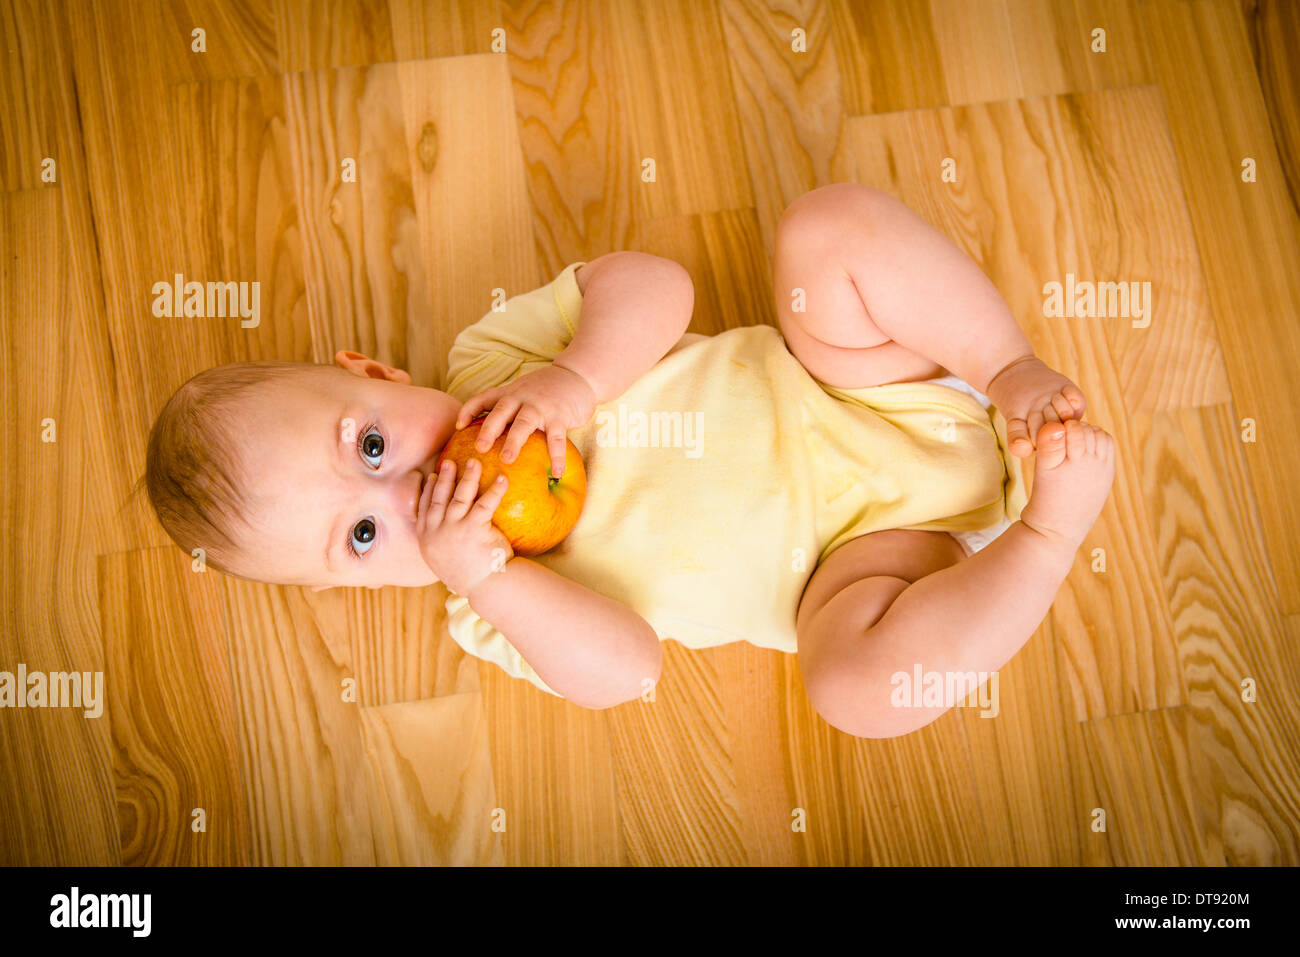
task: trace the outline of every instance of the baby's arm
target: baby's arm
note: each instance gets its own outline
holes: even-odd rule
[[[619,251],[602,256],[578,269],[575,277],[583,296],[581,320],[572,341],[555,360],[555,364],[580,374],[592,387],[598,404],[618,397],[666,354],[687,330],[693,310],[693,283],[686,269],[673,260],[634,251]]]
[[[625,605],[591,590],[525,557],[511,557],[501,572],[488,574],[469,590],[466,596],[475,612],[502,632],[549,687],[580,706],[599,710],[633,700],[661,677],[662,653],[658,636],[648,623]]]
[[[445,462],[435,481],[428,481],[421,493],[416,519],[422,554],[437,578],[454,592],[467,598],[473,611],[500,631],[551,689],[579,706],[601,710],[632,700],[645,691],[645,679],[658,682],[663,657],[657,635],[647,622],[627,607],[513,553],[506,538],[490,521],[508,486],[503,478],[477,495],[481,467],[472,459],[457,483],[454,462]]]
[[[482,409],[491,409],[480,429],[476,448],[485,452],[509,426],[501,458],[510,463],[531,433],[539,429],[545,433],[555,475],[562,475],[566,431],[586,425],[597,405],[617,397],[660,360],[687,330],[693,309],[693,285],[689,273],[675,261],[640,252],[620,251],[604,255],[578,268],[574,276],[582,294],[581,317],[573,339],[549,366],[469,398],[460,409],[456,427],[466,426]]]

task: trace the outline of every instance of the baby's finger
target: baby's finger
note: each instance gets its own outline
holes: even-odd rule
[[[542,416],[530,407],[523,407],[516,416],[505,441],[502,453],[502,461],[508,463],[514,461],[527,438],[542,424]]]
[[[472,511],[473,517],[489,523],[508,488],[508,481],[504,475],[499,475],[489,487],[477,500]]]
[[[448,460],[441,465],[435,481],[426,481],[418,507],[417,532],[422,535],[425,528],[438,526],[443,519],[448,496],[454,480],[456,468],[454,461]]]
[[[478,494],[481,468],[477,460],[471,459],[467,464],[450,502],[447,507],[445,516],[448,521],[459,521],[466,515]]]
[[[1063,392],[1054,395],[1050,401],[1052,407],[1061,421],[1066,421],[1075,417],[1075,409]]]
[[[478,413],[493,406],[501,390],[497,387],[483,392],[467,400],[462,406],[458,414],[455,426],[458,429],[463,428],[473,421]]]
[[[1068,384],[1062,388],[1062,393],[1066,398],[1074,409],[1078,418],[1082,419],[1083,415],[1086,410],[1086,398],[1080,389],[1076,386],[1072,384]]]
[[[493,409],[483,421],[476,443],[476,449],[480,452],[487,452],[519,409],[522,402],[512,396],[502,396]]]
[[[566,430],[559,426],[550,426],[547,431],[547,441],[551,464],[551,476],[559,479],[563,474],[567,448],[567,441]]]
[[[1026,418],[1028,434],[1032,446],[1034,440],[1033,437],[1037,436],[1044,423],[1044,419],[1041,408],[1036,409],[1031,409]]]
[[[1008,448],[1013,454],[1023,458],[1028,456],[1033,450],[1033,445],[1030,439],[1025,419],[1018,418],[1007,421],[1007,432]]]

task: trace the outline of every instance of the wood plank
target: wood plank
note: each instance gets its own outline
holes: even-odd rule
[[[741,132],[732,104],[735,93],[731,87],[715,4],[678,0],[652,0],[639,4],[610,4],[607,11],[606,35],[620,66],[612,73],[614,94],[627,129],[629,165],[609,169],[625,187],[636,217],[705,212],[753,205]],[[646,159],[655,163],[655,182],[642,180]]]
[[[403,225],[400,265],[426,284],[417,290],[414,279],[408,312],[410,325],[405,344],[408,367],[416,383],[444,384],[448,352],[457,333],[492,309],[496,289],[504,290],[506,298],[547,284],[566,264],[583,257],[575,254],[548,273],[538,263],[537,236],[528,196],[526,170],[520,148],[507,59],[491,53],[447,59],[409,62],[390,67],[400,91],[400,115],[406,141],[401,156],[408,171],[415,221]]]
[[[719,7],[744,149],[762,243],[766,251],[765,284],[769,284],[776,226],[784,209],[798,196],[819,185],[851,179],[851,158],[844,155],[843,125],[850,95],[840,67],[835,16],[827,4],[813,3],[794,13],[776,6],[732,0],[720,0]],[[804,31],[804,49],[795,50],[791,34],[796,29]]]
[[[905,737],[871,741],[835,732],[840,767],[826,770],[839,785],[839,815],[847,824],[847,843],[841,853],[843,863],[918,866],[945,863],[961,866],[986,861],[990,854],[987,830],[971,818],[979,803],[970,747],[958,710]]]
[[[1090,839],[1106,845],[1115,866],[1225,866],[1223,839],[1219,831],[1218,806],[1210,789],[1192,708],[1177,707],[1087,721],[1081,726],[1088,743],[1088,755],[1097,783],[1096,806],[1105,812],[1105,832],[1092,831],[1092,811],[1088,817]]]
[[[396,66],[305,72],[285,77],[285,90],[291,158],[302,233],[307,310],[318,361],[330,361],[339,348],[359,351],[397,368],[408,369],[407,343],[414,337],[408,326],[428,314],[425,263],[421,261]],[[356,161],[356,182],[344,181],[344,161]]]
[[[607,711],[610,746],[618,788],[619,817],[630,866],[662,866],[670,862],[693,865],[741,866],[747,863],[740,831],[737,789],[731,757],[732,742],[718,690],[719,680],[710,657],[668,640],[661,642],[664,658],[663,673],[650,701],[639,699]]]
[[[1064,111],[1079,110],[1062,129],[1071,163],[1065,166],[1070,178],[1064,187],[1076,200],[1094,277],[1130,283],[1150,283],[1146,315],[1100,320],[1123,391],[1124,406],[1131,411],[1154,411],[1223,403],[1230,398],[1226,369],[1164,113],[1156,86],[1119,89],[1062,101]]]
[[[231,669],[225,633],[222,584],[217,573],[195,572],[186,557],[173,547],[113,554],[99,559],[100,601],[104,623],[105,673],[113,740],[114,774],[122,864],[151,866],[248,865],[248,832],[235,731]]]
[[[1005,0],[1014,43],[1014,54],[1020,75],[1022,96],[1082,92],[1151,82],[1153,78],[1147,55],[1148,38],[1140,16],[1138,0],[1072,0],[1066,4],[1057,0]],[[1093,29],[1105,29],[1105,52],[1093,51]]]
[[[615,866],[628,864],[629,856],[620,815],[616,762],[611,750],[610,712],[586,709],[546,694],[525,681],[511,677],[494,664],[478,662],[490,742],[497,806],[505,810],[507,828],[502,841],[506,866]]]
[[[504,824],[507,835],[515,822],[496,804],[481,694],[471,693],[362,709],[362,733],[370,765],[369,802],[375,819],[376,863],[382,866],[482,866],[503,864],[503,834],[493,829]]]
[[[859,739],[833,728],[810,707],[796,656],[739,643],[694,653],[712,658],[716,693],[723,705],[745,860],[748,865],[922,865],[940,863],[987,863],[991,853],[987,829],[970,821],[981,813],[971,750],[961,716],[951,713],[912,735],[888,740]]]
[[[393,48],[395,59],[402,60],[463,56],[469,54],[493,52],[494,31],[505,27],[498,3],[487,4],[477,0],[444,0],[436,5],[417,0],[388,0]],[[504,38],[507,53],[518,38],[508,34]]]
[[[669,258],[683,265],[691,273],[694,289],[694,307],[688,331],[709,335],[748,325],[764,324],[776,327],[777,322],[772,292],[772,256],[762,245],[759,221],[754,209],[743,209],[696,215],[657,218],[637,223],[629,247]]]
[[[1,43],[19,55],[8,62],[23,66],[24,75],[5,75],[6,100],[20,105],[5,119],[27,117],[18,125],[34,124],[33,142],[47,143],[57,162],[57,182],[39,188],[59,191],[63,235],[58,257],[49,260],[65,270],[63,281],[72,285],[73,299],[81,307],[56,315],[60,323],[67,315],[75,323],[63,331],[76,357],[76,371],[62,370],[55,375],[76,385],[76,414],[84,425],[78,440],[88,458],[99,465],[82,476],[89,500],[116,506],[94,510],[89,518],[101,542],[120,547],[154,538],[148,525],[135,520],[139,501],[131,495],[136,473],[115,431],[122,418],[114,381],[113,359],[108,332],[101,319],[104,312],[98,236],[93,219],[72,57],[68,41],[73,27],[64,4],[17,4],[6,7]],[[0,169],[13,147],[15,157],[32,149],[16,144],[0,118]],[[93,566],[86,566],[83,600],[93,607]],[[34,112],[24,109],[23,103],[38,104]]]
[[[305,591],[301,595],[324,639],[347,662],[355,677],[358,704],[367,708],[479,691],[478,662],[460,648],[446,629],[445,588],[435,586],[422,589],[386,589],[335,588],[316,593]]]
[[[103,345],[92,352],[104,399],[105,447],[114,463],[115,503],[125,501],[117,549],[164,546],[170,541],[150,514],[145,496],[129,497],[132,482],[142,473],[147,440],[155,416],[171,393],[195,371],[238,358],[234,345],[238,322],[192,318],[155,317],[152,310],[154,283],[172,280],[183,257],[183,239],[171,212],[181,206],[185,187],[177,178],[176,143],[167,89],[154,65],[160,62],[161,10],[157,5],[90,4],[75,0],[67,16],[76,83],[76,96],[84,133],[84,174],[94,227],[79,231],[78,255],[97,245],[102,307],[96,318],[96,333]],[[137,37],[138,42],[118,47],[121,36]]]
[[[161,7],[160,52],[164,55],[160,66],[170,83],[200,82],[226,78],[272,74],[280,71],[274,11],[269,4],[255,0],[156,0]],[[203,51],[195,51],[194,30],[203,29]]]
[[[95,602],[95,553],[104,544],[106,523],[95,519],[103,501],[94,497],[103,487],[95,473],[96,436],[89,431],[80,384],[86,380],[86,359],[75,336],[86,304],[77,297],[73,258],[64,240],[61,190],[30,190],[0,196],[0,384],[0,415],[18,441],[15,467],[0,473],[0,507],[8,533],[0,552],[0,668],[14,675],[21,664],[30,672],[104,672],[104,651]],[[103,711],[89,718],[85,708],[47,707],[0,712],[0,748],[7,770],[0,780],[0,862],[29,865],[107,865],[119,862],[119,846],[112,791],[110,722]]]
[[[1259,440],[1245,449],[1285,612],[1300,612],[1300,551],[1294,547],[1294,532],[1300,525],[1300,504],[1295,477],[1300,473],[1300,404],[1276,400],[1291,391],[1294,357],[1300,354],[1300,325],[1282,318],[1300,313],[1300,224],[1271,132],[1268,115],[1250,55],[1249,38],[1237,4],[1155,0],[1141,8],[1153,70],[1160,83],[1207,282],[1207,290],[1218,325],[1236,411],[1257,421]],[[1256,160],[1256,182],[1242,182],[1243,157]]]
[[[65,76],[71,71],[65,52],[49,35],[50,17],[40,10],[41,4],[32,0],[16,0],[0,9],[0,46],[7,54],[0,68],[0,86],[3,90],[6,109],[0,112],[0,191],[47,188],[58,188],[59,180],[51,184],[42,181],[42,164],[46,157],[54,159],[57,178],[60,166],[71,159],[60,134],[71,105],[60,98]]]
[[[1300,656],[1279,610],[1280,598],[1269,564],[1260,512],[1249,482],[1246,459],[1232,406],[1135,416],[1147,492],[1145,498],[1157,544],[1151,560],[1159,566],[1171,607],[1193,729],[1215,797],[1216,822],[1228,863],[1294,863],[1300,853],[1300,774],[1294,760],[1300,749]],[[1258,702],[1243,702],[1243,682],[1249,679],[1257,688]]]
[[[931,23],[944,78],[946,106],[1004,99],[1023,96],[1022,79],[1007,0],[930,0]]]
[[[285,73],[348,66],[363,66],[394,59],[392,27],[387,0],[274,0],[276,42],[279,53],[279,70]]]
[[[179,147],[173,154],[178,182],[187,184],[175,214],[180,226],[182,257],[174,267],[184,276],[202,281],[259,283],[257,325],[245,327],[243,317],[207,320],[227,332],[227,349],[234,360],[271,359],[316,362],[308,310],[303,246],[282,82],[277,77],[180,84],[172,89],[169,104]],[[190,366],[184,371],[194,374],[202,369]]]
[[[340,646],[331,644],[317,626],[302,589],[263,585],[223,576],[226,601],[234,689],[236,729],[250,832],[250,862],[259,865],[361,865],[377,863],[375,808],[355,783],[365,779],[370,767],[364,743],[359,703],[346,699],[345,679],[356,679]]]
[[[970,776],[979,800],[968,805],[965,827],[979,826],[989,849],[977,863],[998,866],[1098,866],[1112,863],[1107,846],[1090,838],[1089,817],[1097,790],[1072,696],[1068,692],[1068,663],[1061,652],[1056,624],[1050,619],[998,673],[997,714],[986,718],[978,707],[961,708],[956,718],[964,726],[969,745]]]
[[[509,40],[508,65],[519,149],[532,211],[530,226],[542,271],[549,278],[575,259],[588,261],[625,245],[632,217],[633,194],[642,188],[630,171],[638,162],[626,128],[627,112],[616,87],[592,82],[592,77],[612,77],[620,67],[618,50],[610,43],[597,42],[592,38],[612,35],[607,5],[591,5],[581,10],[572,4],[534,5],[502,4],[498,9]],[[513,180],[507,180],[503,188],[514,190]]]
[[[1293,51],[1300,46],[1300,6],[1290,0],[1251,0],[1242,3],[1242,11],[1248,31],[1256,72],[1292,208],[1300,215],[1300,70],[1296,66]]]
[[[843,83],[844,112],[850,115],[883,113],[902,110],[934,108],[946,104],[948,95],[943,62],[933,23],[934,13],[929,4],[900,0],[860,3],[849,0],[826,0],[831,22],[829,26]]]
[[[733,766],[739,830],[744,860],[748,866],[794,866],[802,861],[808,832],[794,830],[800,805],[795,769],[803,758],[795,759],[790,749],[789,716],[803,689],[796,687],[797,660],[790,655],[744,643],[734,643],[701,652],[711,658],[730,743],[728,758]],[[807,823],[824,839],[827,831],[825,820]]]

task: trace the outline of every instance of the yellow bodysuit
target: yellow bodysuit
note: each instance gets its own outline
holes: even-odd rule
[[[844,390],[817,382],[788,349],[777,328],[758,324],[711,336],[689,333],[621,396],[598,406],[590,423],[568,434],[584,459],[588,481],[585,505],[575,528],[557,548],[532,559],[635,610],[664,638],[697,649],[741,640],[790,653],[797,651],[795,621],[799,599],[817,564],[848,540],[874,531],[899,528],[969,533],[1015,521],[1026,501],[1018,460],[1006,453],[1005,419],[971,395],[934,380]],[[550,284],[514,297],[459,334],[449,354],[447,392],[462,401],[550,363],[569,344],[581,322],[582,297],[574,275],[582,261],[569,264]],[[555,695],[499,631],[475,613],[464,597],[451,592],[446,603],[450,633],[463,649]]]

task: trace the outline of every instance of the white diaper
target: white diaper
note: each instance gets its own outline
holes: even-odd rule
[[[982,549],[1008,529],[1012,523],[1005,518],[998,523],[985,529],[967,532],[952,532],[953,537],[957,539],[969,556]],[[968,383],[958,377],[949,375],[924,381],[949,387],[970,395],[987,410],[991,404],[990,400]]]

